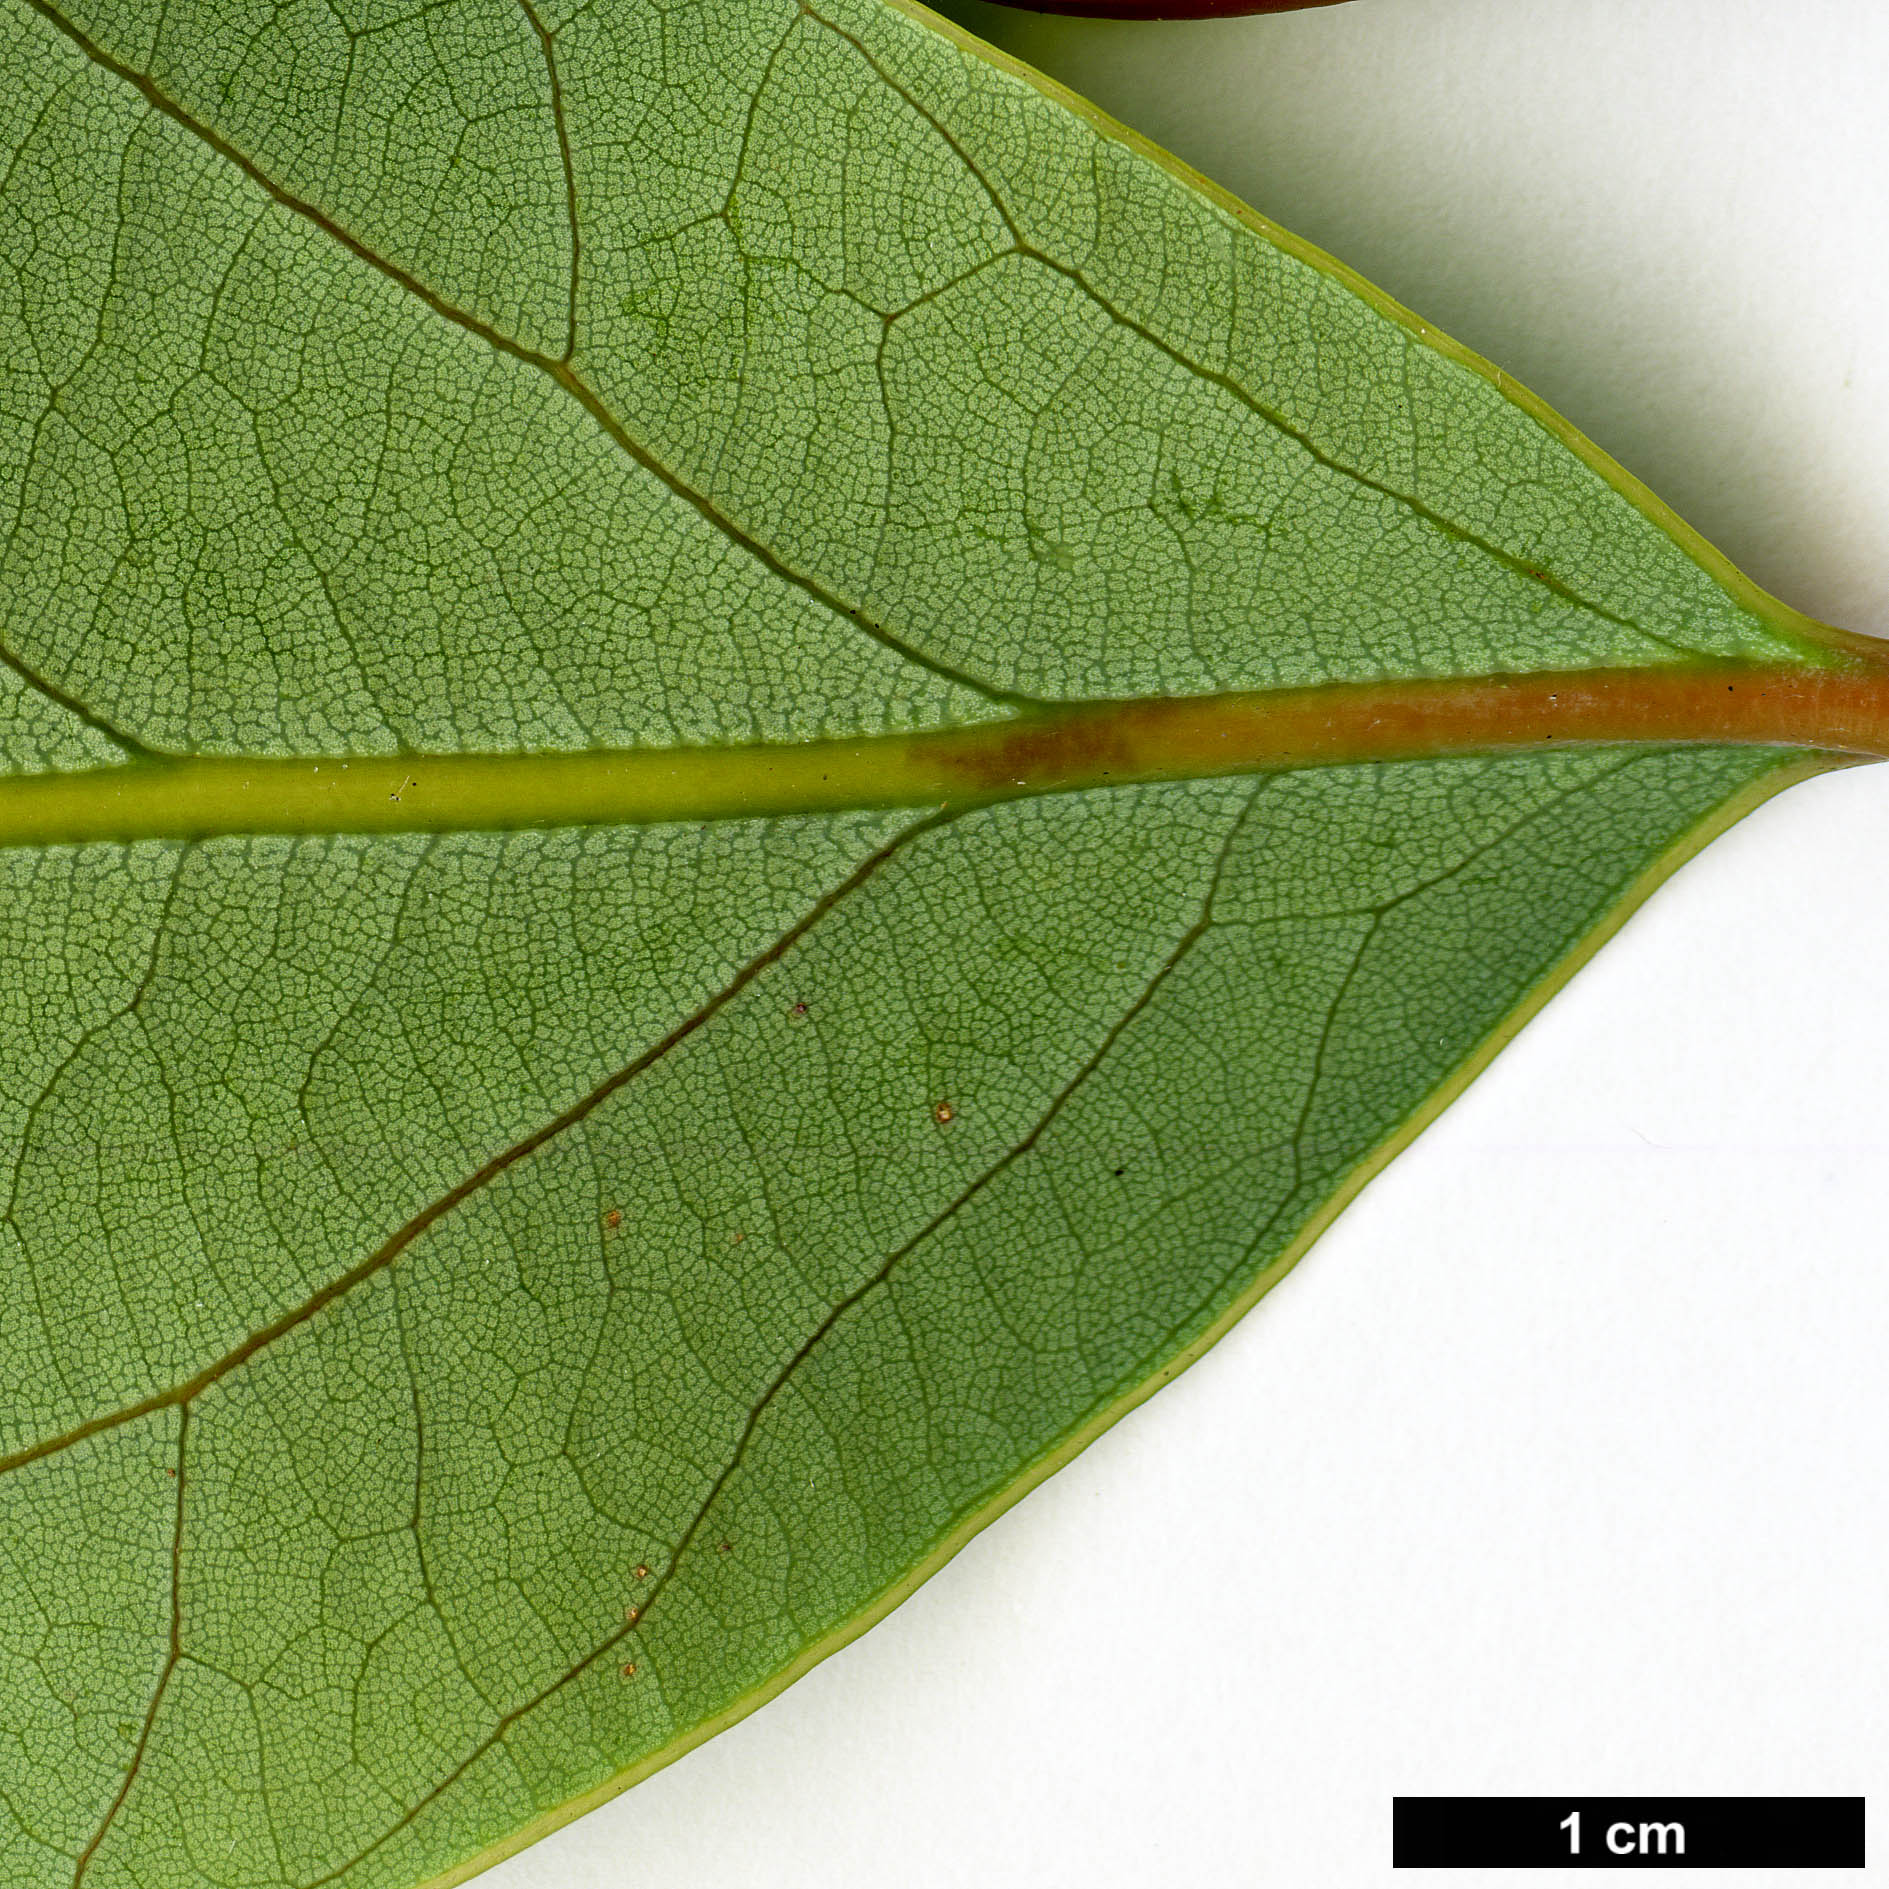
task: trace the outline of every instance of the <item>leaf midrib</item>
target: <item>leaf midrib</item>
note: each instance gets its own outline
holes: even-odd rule
[[[1697,663],[1077,703],[989,723],[852,739],[698,747],[295,757],[199,756],[140,760],[110,767],[0,779],[0,847],[195,839],[232,835],[490,831],[758,818],[942,806],[958,809],[1035,795],[1336,765],[1483,755],[1584,745],[1766,745],[1869,758],[1889,757],[1889,652],[1874,658],[1835,655],[1827,667]]]

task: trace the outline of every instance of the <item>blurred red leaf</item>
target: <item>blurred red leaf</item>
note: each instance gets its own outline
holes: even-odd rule
[[[1163,20],[1219,18],[1295,10],[1343,3],[1343,0],[998,0],[998,4],[1035,12],[1123,20]]]

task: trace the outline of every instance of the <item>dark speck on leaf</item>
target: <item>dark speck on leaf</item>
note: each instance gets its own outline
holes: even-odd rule
[[[807,1002],[801,1001],[796,1003],[791,1007],[790,1014],[797,1017],[806,1015],[810,1012]]]
[[[717,1552],[725,1555],[731,1553],[733,1548],[733,1542],[730,1540],[723,1540],[717,1544]]]
[[[941,1125],[948,1125],[955,1120],[957,1111],[952,1103],[946,1100],[940,1100],[933,1109],[934,1120]]]
[[[1125,1167],[1117,1167],[1112,1171],[1116,1177],[1122,1177],[1125,1173]]]

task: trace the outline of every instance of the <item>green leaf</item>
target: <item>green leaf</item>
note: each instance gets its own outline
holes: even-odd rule
[[[0,1243],[0,1881],[136,1884],[454,1881],[710,1736],[882,1614],[1005,1506],[1212,1343],[1678,859],[1781,784],[1883,741],[1883,684],[1856,649],[1760,595],[1559,420],[1362,284],[1020,69],[919,17],[875,4],[569,9],[484,0],[407,11],[8,2],[4,393],[8,538],[0,812],[10,1211]]]

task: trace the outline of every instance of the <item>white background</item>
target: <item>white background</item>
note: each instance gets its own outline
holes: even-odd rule
[[[1859,770],[1792,790],[1687,867],[1218,1350],[985,1534],[889,1620],[734,1731],[488,1877],[493,1889],[811,1889],[1192,1884],[1387,1885],[1392,1793],[1861,1793],[1889,1781],[1889,1659],[1884,1606],[1889,1452],[1889,770]],[[1117,26],[1010,17],[965,6],[971,23],[1131,122],[1518,375],[1635,470],[1763,584],[1847,627],[1889,632],[1889,11],[1873,0],[1370,0],[1309,14],[1199,25]]]

